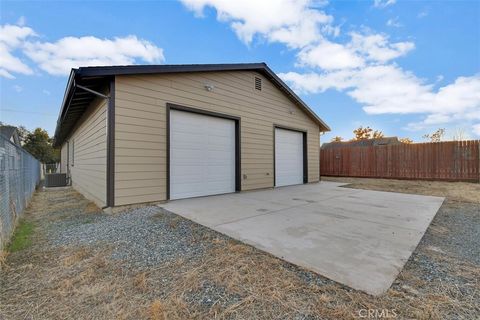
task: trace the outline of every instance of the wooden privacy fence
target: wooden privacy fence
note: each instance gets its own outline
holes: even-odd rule
[[[409,179],[467,181],[480,182],[480,140],[473,141],[455,141],[443,142],[359,147],[341,146],[320,150],[320,175],[333,176]]]

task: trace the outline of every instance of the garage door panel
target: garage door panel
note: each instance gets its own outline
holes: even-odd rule
[[[207,173],[210,178],[208,179],[212,180],[216,180],[221,179],[225,180],[225,176],[226,176],[230,175],[231,171],[231,166],[219,165],[217,166],[209,166],[207,169]]]
[[[303,133],[291,130],[276,128],[275,131],[275,182],[276,186],[282,186],[299,184],[303,184],[303,158],[304,154],[303,149]]]
[[[226,150],[230,151],[230,147],[232,147],[228,144],[231,142],[230,137],[215,137],[209,136],[209,137],[205,139],[208,144],[206,147],[210,150]]]
[[[235,121],[183,111],[171,110],[170,119],[170,198],[175,199],[233,192],[235,191]]]
[[[198,190],[200,189],[203,184],[202,182],[195,182],[191,181],[193,182],[183,183],[179,183],[172,186],[170,191],[173,196],[174,194],[177,199],[192,197],[201,195]]]
[[[172,170],[170,174],[172,178],[173,177],[177,177],[177,182],[178,182],[180,178],[185,177],[183,176],[188,177],[197,173],[199,169],[199,165],[186,165],[188,164],[183,165],[179,165],[177,164],[176,168],[179,170]]]
[[[235,159],[234,154],[232,154],[232,150],[227,149],[218,147],[219,148],[209,148],[208,150],[207,159],[213,161],[226,161],[224,160],[230,161]]]
[[[182,145],[182,149],[175,149],[179,147],[177,146],[174,147],[174,143],[172,141],[171,146],[171,151],[170,155],[171,159],[176,159],[176,161],[175,165],[198,165],[198,163],[192,163],[192,159],[193,160],[197,159],[199,162],[203,159],[199,159],[197,155],[196,151],[200,152],[202,149],[201,147],[197,148],[184,148]]]
[[[187,133],[183,132],[175,131],[175,135],[171,136],[171,140],[170,140],[173,145],[174,142],[177,148],[184,147],[192,148],[196,148],[194,147],[200,148],[200,144],[204,139],[204,137],[200,135],[192,133]]]
[[[179,199],[200,196],[205,196],[203,191],[205,184],[203,181],[189,181],[184,183],[178,183],[171,187],[170,191],[172,195],[175,195],[175,199]],[[229,187],[229,184],[222,181],[209,181],[209,190],[213,196],[213,194],[221,194],[226,193],[224,189]]]

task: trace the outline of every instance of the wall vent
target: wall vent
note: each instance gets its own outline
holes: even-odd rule
[[[255,89],[261,91],[262,89],[262,79],[258,77],[255,77]]]

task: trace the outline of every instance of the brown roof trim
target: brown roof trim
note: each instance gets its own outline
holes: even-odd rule
[[[194,64],[172,65],[139,65],[117,66],[89,67],[81,67],[77,69],[72,69],[67,85],[59,116],[55,133],[55,146],[60,146],[66,138],[72,128],[71,122],[68,126],[65,126],[65,122],[68,117],[70,107],[72,104],[72,100],[80,100],[75,93],[81,92],[83,96],[83,100],[75,103],[77,110],[77,114],[90,103],[90,96],[80,89],[76,87],[77,83],[86,86],[90,86],[94,87],[101,82],[106,83],[111,78],[117,75],[148,74],[194,72],[225,71],[256,71],[261,73],[271,81],[289,97],[294,102],[299,106],[318,124],[322,131],[330,131],[329,126],[321,119],[268,67],[266,63],[240,63],[236,64]],[[75,116],[70,121],[75,122]]]

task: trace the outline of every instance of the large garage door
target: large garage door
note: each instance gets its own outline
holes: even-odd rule
[[[235,121],[227,119],[188,112],[175,110],[170,110],[170,199],[176,199],[217,194],[235,192]]]
[[[284,186],[289,185],[302,184],[304,180],[303,163],[304,152],[303,151],[304,146],[303,139],[303,133],[296,131],[277,128],[275,130],[275,186]]]

